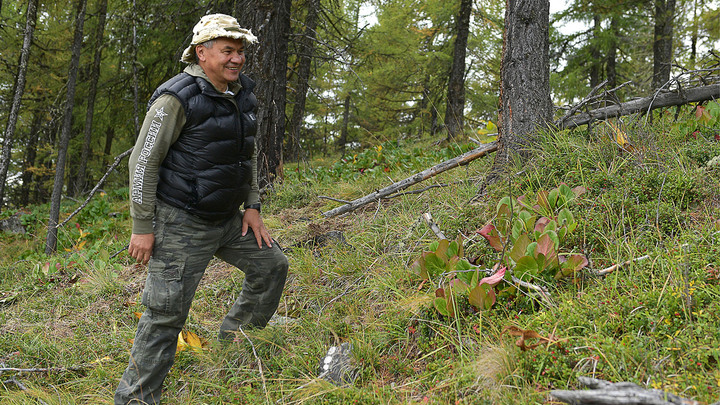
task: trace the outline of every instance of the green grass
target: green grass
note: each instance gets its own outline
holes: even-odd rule
[[[219,322],[241,286],[243,273],[220,262],[212,262],[194,301],[186,328],[211,342],[201,353],[181,352],[166,382],[166,403],[223,404],[287,403],[358,404],[416,403],[519,404],[547,403],[550,389],[578,389],[577,376],[592,376],[613,381],[631,381],[649,388],[659,388],[707,403],[720,399],[720,293],[719,172],[705,165],[720,152],[720,144],[709,136],[687,137],[668,115],[659,114],[653,127],[627,125],[625,130],[636,151],[630,154],[611,141],[605,126],[545,135],[529,163],[511,169],[519,175],[490,187],[481,203],[469,204],[493,159],[488,157],[438,176],[415,188],[436,184],[451,185],[374,203],[346,216],[326,219],[320,214],[340,204],[318,196],[353,200],[468,149],[468,145],[446,149],[438,146],[390,143],[335,161],[290,167],[284,182],[266,197],[264,215],[274,237],[288,250],[292,270],[278,313],[299,319],[295,324],[248,331],[248,337],[227,348],[213,342]],[[0,366],[22,368],[61,368],[51,373],[1,373],[0,382],[14,378],[28,389],[9,383],[0,386],[0,403],[107,404],[125,367],[136,326],[145,269],[132,264],[126,253],[109,258],[125,246],[130,228],[125,189],[99,197],[60,232],[59,254],[50,258],[42,255],[46,207],[29,207],[24,218],[29,234],[0,236]],[[562,182],[589,190],[570,206],[579,227],[564,243],[565,250],[588,255],[593,271],[646,255],[650,256],[598,278],[587,268],[573,279],[545,282],[555,305],[547,306],[527,291],[500,295],[491,310],[479,312],[466,308],[458,319],[443,318],[432,306],[436,282],[424,282],[411,271],[411,264],[437,238],[419,218],[428,211],[449,238],[463,237],[466,256],[489,268],[501,258],[475,231],[490,221],[500,198],[555,188]],[[322,358],[330,346],[347,341],[353,344],[359,378],[349,387],[337,387],[317,379]],[[552,339],[552,343],[522,352],[504,327],[513,325]],[[301,247],[299,242],[330,231],[342,231],[347,244]]]

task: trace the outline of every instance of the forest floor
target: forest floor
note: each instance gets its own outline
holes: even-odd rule
[[[642,118],[570,132],[544,134],[529,163],[508,168],[513,175],[476,196],[494,156],[490,155],[412,187],[418,190],[434,184],[438,187],[369,204],[343,216],[327,218],[321,214],[342,204],[327,198],[354,200],[475,147],[469,143],[434,146],[431,140],[389,141],[339,157],[286,165],[284,181],[266,194],[263,208],[265,223],[287,254],[292,266],[278,313],[286,322],[243,333],[229,346],[215,342],[218,325],[240,289],[244,273],[219,261],[212,262],[196,295],[186,327],[185,342],[165,383],[164,404],[352,403],[511,404],[559,403],[550,392],[557,389],[582,389],[577,377],[588,376],[614,382],[627,381],[709,404],[720,399],[720,166],[717,122],[698,122],[689,110],[676,122],[672,114],[657,114],[652,126]],[[98,195],[60,231],[59,254],[48,258],[43,253],[47,205],[20,210],[27,234],[1,234],[0,283],[0,404],[109,404],[125,366],[137,324],[146,270],[122,252],[130,231],[126,187]],[[326,352],[341,343],[352,344],[352,370],[345,384],[334,384],[319,377]],[[561,257],[585,254],[587,265],[571,268],[540,264],[541,233],[553,235],[543,254],[549,264],[552,244]],[[516,231],[497,251],[478,231],[492,222],[502,234],[501,217]],[[500,262],[509,267],[501,283],[483,284],[478,279]],[[466,280],[470,287],[485,285],[480,305],[460,283],[462,269],[482,275]],[[430,212],[439,228],[454,244],[441,243],[420,216]],[[530,217],[556,220],[539,233],[524,228]],[[522,246],[535,261],[515,260],[524,234],[536,247]],[[65,216],[79,205],[69,200],[62,210]],[[511,212],[497,211],[504,201],[513,201]],[[619,263],[628,263],[602,275],[599,271]],[[522,194],[528,207],[514,204]],[[577,190],[571,196],[561,184]],[[113,179],[122,185],[124,174]]]

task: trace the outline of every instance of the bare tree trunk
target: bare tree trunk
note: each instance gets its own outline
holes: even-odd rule
[[[456,39],[454,44],[453,61],[448,84],[448,89],[447,104],[444,122],[447,130],[449,140],[454,138],[463,131],[464,121],[465,91],[465,61],[466,55],[470,21],[470,16],[472,8],[472,0],[461,0],[459,13],[456,18]]]
[[[550,96],[549,73],[549,0],[524,1],[520,0],[506,0],[505,27],[501,75],[498,149],[491,173],[487,181],[490,184],[503,176],[512,158],[528,159],[530,153],[530,147],[533,143],[538,131],[546,127],[552,122],[553,106]]]
[[[84,21],[86,8],[86,0],[78,0],[78,6],[72,52],[67,85],[67,94],[61,136],[58,148],[58,153],[52,194],[47,236],[46,241],[45,253],[49,255],[55,253],[57,246],[57,224],[58,224],[65,170],[67,151],[69,144],[72,128],[72,112],[74,105],[74,100],[80,55],[82,46]]]
[[[133,87],[133,108],[134,130],[135,137],[139,136],[140,125],[139,120],[140,109],[139,108],[139,94],[138,71],[138,58],[137,29],[136,0],[133,0],[133,7],[132,16],[133,20],[132,35],[132,47]]]
[[[608,82],[607,87],[611,89],[617,87],[617,70],[616,66],[617,60],[617,48],[618,42],[617,37],[619,33],[617,26],[618,25],[616,17],[612,17],[610,25],[611,34],[612,38],[608,52],[608,56],[606,66],[606,77]]]
[[[103,167],[106,167],[108,163],[108,159],[112,151],[112,143],[114,138],[115,132],[113,126],[109,126],[106,130],[105,143],[103,154]]]
[[[340,151],[342,156],[344,156],[347,142],[348,142],[348,129],[349,123],[350,103],[351,99],[349,94],[347,94],[344,103],[343,119],[340,137],[338,141],[338,148]]]
[[[669,81],[671,66],[674,17],[676,0],[655,0],[655,24],[653,54],[653,88],[658,89]]]
[[[26,16],[26,23],[17,76],[14,89],[14,95],[5,131],[2,153],[0,157],[0,211],[2,210],[5,192],[5,185],[10,164],[14,136],[26,80],[26,76],[31,45],[36,23],[38,0],[30,0],[28,4]]]
[[[307,14],[305,22],[305,34],[301,37],[298,49],[299,67],[296,88],[295,104],[290,122],[291,141],[290,144],[290,154],[295,160],[299,161],[301,157],[300,139],[303,121],[305,114],[305,106],[311,71],[311,66],[315,45],[316,30],[317,26],[319,4],[319,0],[308,0],[307,10]]]
[[[237,16],[242,26],[252,29],[259,39],[260,44],[248,47],[246,54],[248,75],[257,83],[255,90],[259,105],[257,117],[258,128],[256,145],[258,149],[258,181],[261,187],[271,183],[277,178],[282,178],[283,162],[282,150],[285,126],[286,84],[288,37],[290,30],[290,0],[247,0],[242,2],[241,9],[246,12]]]
[[[599,15],[595,14],[593,17],[594,25],[593,29],[594,37],[594,41],[591,42],[591,57],[592,57],[590,69],[590,87],[593,88],[597,86],[600,82],[601,66],[601,54],[599,40],[601,29],[601,19]]]
[[[30,169],[35,165],[37,156],[37,148],[39,135],[41,128],[44,111],[35,111],[29,134],[25,152],[25,158],[23,164],[22,186],[21,186],[19,203],[21,207],[29,204],[29,198],[31,186],[33,179],[33,173]]]
[[[90,76],[90,87],[88,93],[83,145],[78,172],[78,179],[75,185],[74,196],[78,195],[86,188],[87,168],[87,163],[90,158],[92,133],[93,118],[98,81],[99,81],[103,39],[106,20],[107,8],[108,0],[102,0],[99,6],[98,15],[98,24],[96,28],[95,39],[95,51],[92,69]]]

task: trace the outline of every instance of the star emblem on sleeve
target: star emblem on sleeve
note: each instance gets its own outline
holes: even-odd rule
[[[169,115],[169,114],[164,112],[164,107],[162,107],[158,109],[155,109],[155,114],[154,118],[158,118],[162,121],[163,120],[165,116]]]

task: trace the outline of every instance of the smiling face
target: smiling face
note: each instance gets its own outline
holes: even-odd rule
[[[202,44],[197,45],[196,52],[198,63],[215,87],[222,92],[226,91],[229,83],[237,80],[241,69],[245,62],[244,47],[244,42],[242,39],[220,38],[216,38],[209,47]]]

